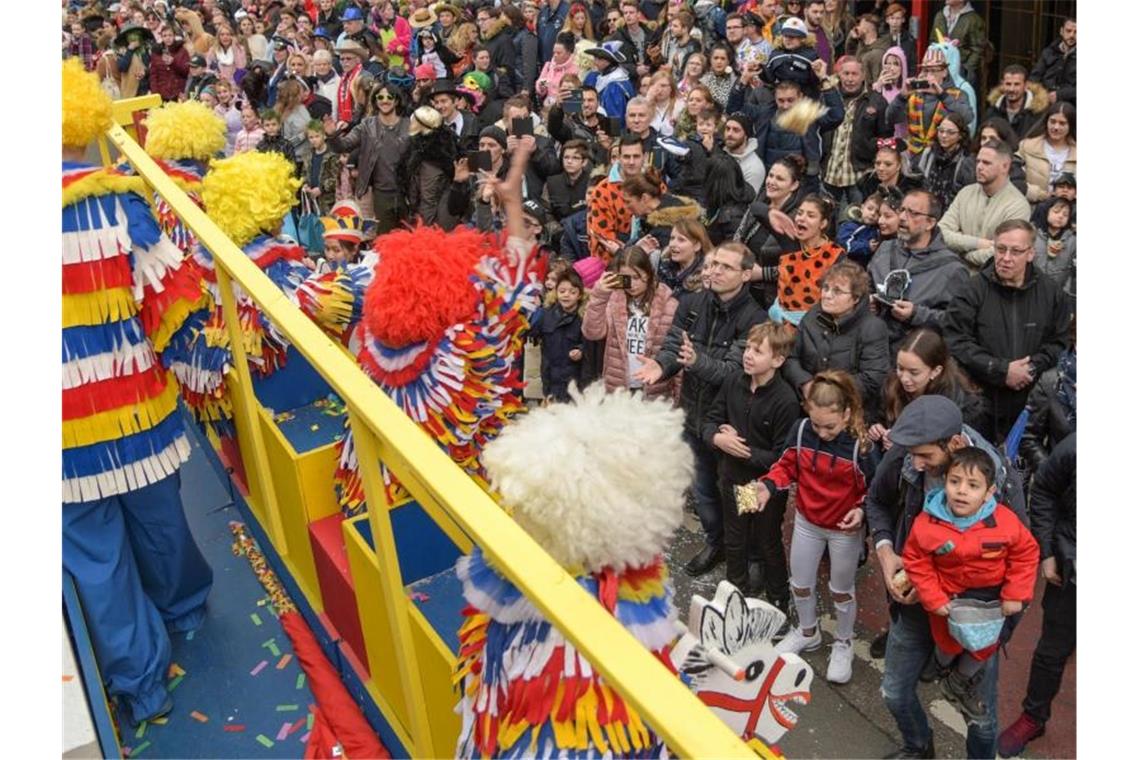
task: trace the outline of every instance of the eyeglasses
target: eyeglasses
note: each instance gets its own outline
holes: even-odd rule
[[[935,131],[939,134],[952,135],[959,134],[959,129],[952,127],[940,127]]]
[[[899,216],[923,216],[931,218],[935,218],[934,215],[905,207],[900,207],[898,211]]]
[[[833,295],[837,297],[852,295],[851,291],[843,290],[839,288],[828,285],[821,286],[821,295]]]
[[[395,98],[387,93],[383,93],[375,96],[374,100],[378,102],[394,102]]]
[[[715,261],[710,261],[707,267],[711,270],[732,271],[742,271],[742,267],[731,266],[723,262]]]
[[[1023,255],[1029,252],[1032,249],[1028,247],[1022,248],[1016,248],[1004,245],[995,245],[994,247],[995,255],[1006,256],[1004,255],[1018,256]]]

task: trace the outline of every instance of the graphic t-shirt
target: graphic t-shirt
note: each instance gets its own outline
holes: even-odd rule
[[[649,317],[638,308],[631,300],[628,304],[628,314],[626,336],[627,368],[627,382],[629,388],[642,388],[642,382],[634,379],[634,373],[641,368],[642,360],[645,355],[648,335],[648,327]]]

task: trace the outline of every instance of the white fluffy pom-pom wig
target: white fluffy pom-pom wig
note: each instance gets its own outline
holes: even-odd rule
[[[482,459],[492,483],[521,526],[567,570],[596,572],[607,566],[618,571],[647,564],[664,552],[681,521],[685,492],[693,473],[693,453],[682,439],[683,412],[662,401],[647,402],[625,391],[608,394],[599,382],[580,392],[572,388],[573,402],[533,411],[505,428],[502,434],[485,448]]]

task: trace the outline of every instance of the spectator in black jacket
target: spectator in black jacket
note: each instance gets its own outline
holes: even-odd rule
[[[524,94],[533,99],[535,84],[543,63],[540,57],[538,36],[528,27],[521,9],[517,6],[505,4],[501,6],[503,16],[510,20],[512,26],[508,29],[515,52],[515,60],[512,67],[516,89],[519,94]]]
[[[1057,366],[1045,372],[1031,393],[1027,402],[1028,420],[1020,443],[1019,454],[1025,461],[1028,474],[1033,474],[1040,468],[1057,444],[1076,429],[1076,377],[1075,318],[1069,334],[1074,343],[1072,348],[1062,353]]]
[[[827,163],[823,176],[824,188],[837,199],[841,216],[845,207],[859,204],[863,198],[856,185],[860,174],[871,168],[875,157],[877,139],[891,137],[895,129],[886,120],[887,103],[881,94],[867,88],[863,68],[855,57],[845,56],[838,61],[836,68],[839,79],[839,93],[844,103],[844,116],[841,123],[823,136]]]
[[[1003,70],[1000,84],[992,89],[987,99],[989,106],[985,113],[985,118],[1003,118],[1010,124],[1019,141],[1025,138],[1032,127],[1040,120],[1050,104],[1047,91],[1037,82],[1027,82],[1028,72],[1024,67],[1018,64],[1011,64]]]
[[[517,52],[513,39],[514,34],[510,19],[505,16],[500,9],[490,5],[480,6],[475,17],[482,43],[490,51],[492,65],[499,75],[509,77],[513,84],[517,84],[515,68],[517,64]]]
[[[579,140],[586,144],[591,162],[596,165],[605,165],[610,163],[609,146],[613,139],[605,135],[606,120],[598,114],[599,103],[598,94],[595,88],[583,85],[577,76],[567,74],[561,82],[559,89],[559,101],[552,106],[547,115],[547,131],[556,142],[564,144],[571,140]],[[570,94],[577,91],[581,93],[580,113],[567,113],[563,108],[562,104]]]
[[[1044,372],[1055,364],[1066,344],[1070,315],[1068,299],[1054,281],[1040,275],[1032,265],[1035,231],[1030,223],[1015,218],[1002,223],[995,230],[994,258],[952,298],[947,308],[944,329],[952,354],[982,388],[988,407],[988,430],[982,432],[991,440],[1002,441],[1024,406],[1033,385]]]
[[[585,198],[589,185],[590,165],[588,145],[580,140],[571,140],[563,145],[561,160],[563,172],[549,178],[546,185],[547,193],[554,216],[560,222],[575,212],[585,209]]]
[[[777,492],[760,513],[740,512],[734,487],[753,483],[773,465],[781,455],[784,441],[800,413],[800,405],[795,392],[780,373],[794,341],[791,329],[768,322],[750,328],[742,357],[743,371],[732,374],[725,381],[703,420],[701,432],[703,442],[720,453],[719,484],[722,499],[727,580],[755,597],[765,590],[769,601],[787,613],[789,598],[788,573],[783,547],[781,527],[787,500],[787,492]],[[757,552],[763,567],[764,589],[754,587],[749,580],[748,558]]]
[[[745,287],[755,261],[751,253],[742,243],[725,243],[708,256],[710,277],[709,288],[687,296],[677,309],[673,324],[662,349],[653,359],[645,359],[635,377],[643,383],[652,384],[671,377],[684,370],[680,402],[685,412],[685,437],[694,451],[696,468],[693,489],[705,537],[706,546],[685,565],[686,573],[695,576],[707,573],[723,560],[723,510],[717,485],[717,455],[700,437],[701,423],[725,380],[740,371],[745,340],[751,327],[766,320],[765,315]]]
[[[1062,440],[1037,473],[1030,494],[1030,511],[1031,529],[1040,546],[1041,556],[1040,574],[1046,581],[1042,607],[1043,613],[1041,634],[1034,652],[1022,714],[998,737],[998,751],[1004,758],[1020,755],[1029,741],[1042,735],[1050,716],[1051,703],[1060,689],[1066,665],[1076,646],[1077,622],[1076,560],[1077,542],[1077,473],[1076,432]]]
[[[1059,38],[1044,49],[1030,73],[1029,81],[1040,82],[1049,92],[1050,105],[1060,99],[1076,105],[1077,72],[1076,67],[1076,46],[1077,38],[1075,18],[1067,18],[1062,25]]]
[[[947,208],[959,191],[964,187],[976,181],[974,156],[968,150],[969,127],[966,121],[959,113],[951,112],[940,123],[936,130],[936,140],[926,147],[919,156],[911,160],[911,172],[916,178],[921,177],[923,187],[937,197],[943,208]]]
[[[793,349],[782,372],[805,399],[809,393],[812,376],[825,370],[843,370],[852,376],[862,396],[866,419],[875,419],[882,386],[890,369],[887,326],[869,309],[870,278],[862,267],[852,261],[842,261],[830,267],[821,280],[821,301],[811,307],[800,323]]]

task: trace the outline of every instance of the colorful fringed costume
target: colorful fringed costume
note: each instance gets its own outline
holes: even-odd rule
[[[471,476],[482,477],[479,453],[513,415],[523,410],[521,368],[522,341],[531,316],[539,304],[541,287],[533,252],[521,240],[509,239],[505,248],[492,236],[464,228],[447,233],[435,227],[421,227],[382,235],[373,243],[380,260],[364,300],[364,314],[352,338],[359,365],[413,420],[422,426]],[[336,482],[340,504],[348,516],[364,510],[364,493],[350,434],[343,439]],[[399,488],[385,469],[384,475],[389,498],[399,499]]]
[[[211,218],[270,280],[295,303],[295,290],[311,275],[304,263],[306,252],[291,238],[273,235],[291,206],[299,182],[292,177],[292,167],[280,155],[269,153],[248,153],[213,162],[202,184],[202,199]],[[233,364],[212,254],[198,244],[188,261],[206,283],[212,298],[208,306],[194,315],[171,342],[167,363],[181,382],[185,399],[199,421],[225,425],[233,414],[223,379]],[[239,285],[233,285],[245,351],[252,371],[264,377],[283,366],[289,343]]]
[[[673,673],[669,652],[677,637],[672,586],[662,555],[681,520],[685,491],[692,473],[692,453],[682,439],[683,413],[664,402],[646,402],[622,389],[610,395],[600,383],[581,392],[571,387],[572,402],[534,410],[511,425],[482,452],[492,486],[521,527]],[[456,569],[467,604],[454,680],[459,681],[461,726],[457,757],[632,757],[667,756],[659,737],[521,592],[485,560],[479,548],[458,561]]]
[[[139,721],[171,710],[165,681],[172,651],[168,631],[192,631],[203,622],[213,575],[189,532],[179,495],[179,469],[191,451],[177,406],[177,389],[158,358],[191,313],[206,302],[201,283],[176,246],[157,227],[140,178],[71,161],[112,124],[110,99],[78,60],[63,63],[62,322],[62,557],[64,570],[74,579],[107,693],[120,701],[130,720]]]
[[[662,744],[636,713],[575,648],[511,583],[490,567],[479,549],[458,561],[457,572],[469,605],[464,611],[466,621],[460,631],[460,650],[455,679],[463,681],[461,744],[457,753],[461,757],[595,757],[609,753],[618,757],[662,756]],[[605,606],[630,632],[671,670],[668,649],[677,636],[674,625],[677,615],[672,603],[673,591],[664,562],[659,558],[648,565],[618,574],[610,570],[578,576],[578,583]]]

